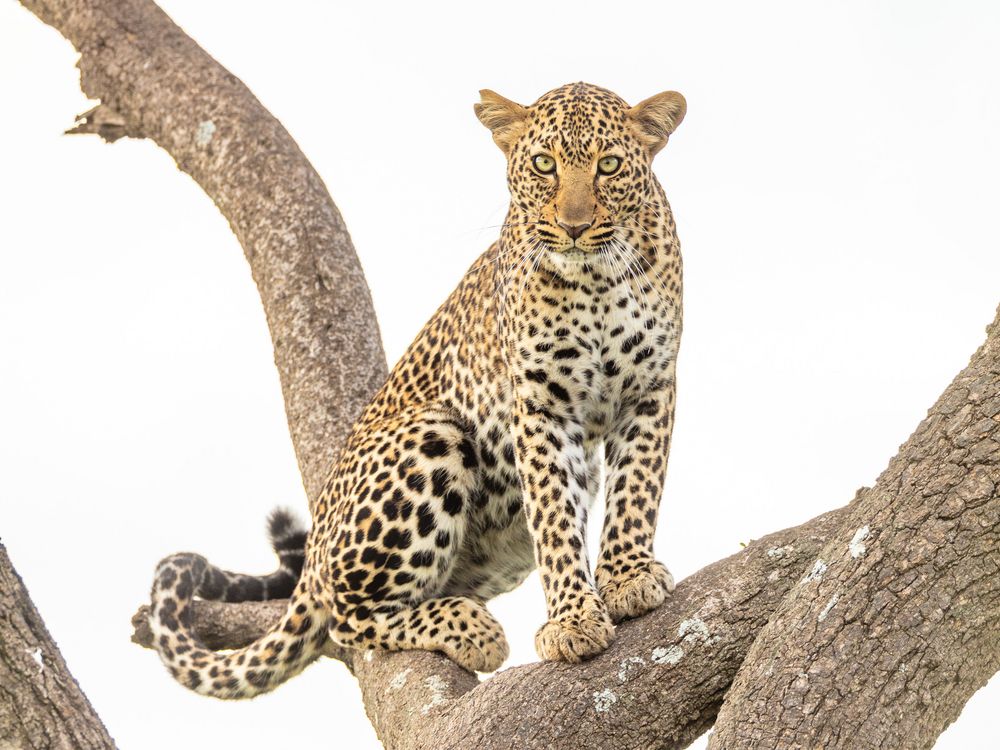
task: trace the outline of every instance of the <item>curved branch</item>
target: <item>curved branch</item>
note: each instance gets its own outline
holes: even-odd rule
[[[809,575],[789,594],[755,642],[726,699],[709,748],[916,748],[931,747],[973,694],[1000,669],[1000,309],[985,343],[951,384],[871,489],[852,505],[842,527],[825,546]]]
[[[388,375],[369,290],[344,222],[322,181],[288,133],[241,82],[207,54],[150,0],[23,0],[26,7],[65,36],[80,53],[81,89],[102,104],[84,116],[74,132],[96,132],[111,141],[123,135],[149,138],[163,148],[203,188],[229,222],[243,248],[258,288],[272,337],[290,431],[308,497],[314,500],[357,415]]]

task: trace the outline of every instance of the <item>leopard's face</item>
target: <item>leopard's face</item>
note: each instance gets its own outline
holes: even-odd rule
[[[508,184],[512,199],[510,221],[522,243],[567,258],[581,258],[604,251],[623,227],[646,206],[657,201],[658,187],[651,168],[652,160],[684,116],[685,104],[682,95],[666,91],[632,108],[614,93],[589,84],[575,83],[551,91],[527,108],[488,92],[483,92],[483,101],[475,108],[481,120],[493,131],[494,138],[508,157]]]

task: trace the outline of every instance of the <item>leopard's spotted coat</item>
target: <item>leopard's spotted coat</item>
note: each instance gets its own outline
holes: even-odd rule
[[[614,622],[655,609],[673,587],[671,575],[652,555],[653,538],[667,462],[675,402],[675,362],[681,331],[681,257],[671,210],[650,166],[653,158],[685,115],[684,99],[670,91],[631,107],[613,93],[581,82],[558,88],[526,108],[486,90],[475,110],[507,156],[511,205],[498,241],[481,256],[418,336],[364,412],[315,506],[304,567],[283,620],[257,642],[233,653],[215,654],[196,641],[189,629],[192,597],[240,599],[289,594],[290,576],[269,592],[251,577],[236,578],[194,555],[175,555],[160,564],[153,587],[151,623],[161,657],[175,677],[193,690],[223,698],[248,697],[272,688],[310,663],[327,637],[355,648],[439,650],[470,670],[494,671],[508,655],[503,631],[482,602],[517,585],[538,565],[549,614],[535,641],[542,658],[576,661],[606,649],[614,634]],[[596,570],[590,570],[584,525],[597,489],[602,459],[606,470],[606,517]]]

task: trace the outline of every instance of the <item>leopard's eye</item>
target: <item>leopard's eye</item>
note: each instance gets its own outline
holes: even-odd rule
[[[605,156],[598,161],[598,172],[602,175],[608,176],[617,172],[621,166],[621,158],[614,156]]]
[[[533,165],[537,172],[544,175],[552,174],[555,170],[556,166],[555,160],[550,156],[543,154],[538,154],[532,158]]]

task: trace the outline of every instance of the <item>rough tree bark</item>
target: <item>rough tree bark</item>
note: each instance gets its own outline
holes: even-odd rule
[[[353,417],[386,374],[368,291],[340,218],[322,183],[288,135],[244,86],[196,45],[149,0],[22,0],[23,4],[61,32],[80,50],[81,87],[102,104],[76,129],[114,139],[123,135],[152,138],[198,181],[230,221],[252,267],[271,329],[293,440],[307,493],[312,499]],[[362,657],[356,652],[331,649],[329,655],[345,662],[359,680],[365,708],[387,748],[469,748],[684,747],[713,722],[737,669],[749,674],[765,656],[755,647],[750,660],[743,662],[756,637],[777,607],[789,612],[817,580],[808,574],[821,556],[852,538],[861,515],[873,530],[883,518],[865,504],[891,490],[884,484],[890,469],[873,492],[863,492],[855,504],[755,542],[739,554],[711,565],[680,584],[673,599],[652,615],[622,626],[616,643],[606,654],[584,665],[537,664],[504,671],[483,683],[439,655],[415,652]],[[199,602],[195,624],[209,644],[219,648],[243,645],[274,621],[283,603],[226,605]],[[965,465],[950,456],[941,469],[957,487],[988,447],[969,437]],[[876,654],[858,654],[851,679],[862,679],[868,657],[884,659],[907,641],[887,638]],[[782,715],[756,711],[752,719],[765,737],[777,737]],[[962,616],[934,619],[932,613],[911,625],[928,629],[969,624]],[[975,646],[996,655],[997,641],[957,637],[951,646],[961,651]],[[963,590],[934,590],[934,601],[943,610],[962,600]],[[870,582],[888,573],[881,553],[865,558]],[[927,559],[949,547],[948,535],[927,536]],[[910,442],[895,460],[919,465],[921,444]],[[939,730],[939,722],[906,735],[928,744]],[[905,681],[900,691],[926,691],[928,681]],[[921,453],[925,475],[934,477],[933,455]],[[980,682],[953,692],[956,707]],[[838,723],[839,708],[826,706],[830,727]],[[136,640],[144,641],[144,617],[139,613]],[[983,566],[995,559],[996,549],[982,553]],[[840,662],[830,666],[829,678],[835,683]],[[976,675],[986,674],[990,663],[987,658]],[[844,580],[843,601],[853,600]],[[962,579],[956,575],[947,580],[957,587]],[[906,721],[893,713],[887,723]]]
[[[326,654],[345,662],[359,680],[368,714],[387,748],[573,748],[683,748],[710,727],[730,683],[760,627],[840,525],[843,508],[753,542],[740,553],[709,566],[679,584],[673,598],[653,614],[620,626],[617,640],[607,652],[581,666],[547,662],[522,666],[499,673],[482,684],[452,662],[433,654],[413,653],[381,654],[366,658],[359,652],[334,647]],[[243,646],[263,633],[283,612],[283,603],[239,604],[196,602],[195,629],[209,645],[218,648]],[[133,619],[135,642],[152,646],[144,606]]]
[[[107,750],[115,747],[106,729],[72,676],[8,557],[5,547],[0,543],[0,748],[7,750],[23,750],[38,748],[93,750]]]
[[[947,389],[871,490],[862,494],[845,515],[845,522],[824,547],[804,581],[784,600],[756,640],[725,701],[709,748],[929,748],[975,692],[1000,669],[1000,314],[988,330],[987,341]]]
[[[242,246],[260,294],[272,337],[289,426],[309,501],[316,498],[326,472],[361,409],[386,378],[387,370],[370,293],[344,222],[320,178],[286,130],[237,78],[211,58],[152,2],[137,0],[24,0],[23,5],[64,34],[80,53],[81,89],[102,104],[81,117],[83,122],[69,132],[95,132],[112,141],[123,136],[149,138],[163,148],[204,190],[226,217]]]

